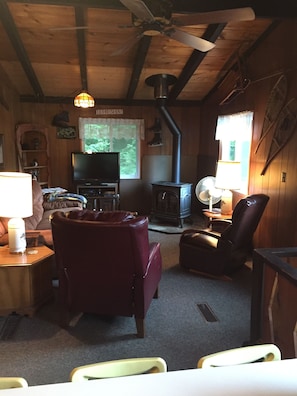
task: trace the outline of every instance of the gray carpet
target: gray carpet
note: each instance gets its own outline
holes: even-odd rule
[[[186,224],[182,227],[175,226],[170,224],[166,225],[162,224],[151,223],[151,221],[148,226],[149,231],[153,231],[168,234],[182,234],[183,231],[189,228],[191,228],[194,226]]]
[[[148,227],[150,231],[153,231],[168,234],[181,234],[184,230],[186,228],[182,228],[169,225],[169,226],[160,225],[152,223],[149,223]]]
[[[162,256],[167,255],[167,259],[163,257],[164,269],[159,291],[159,299],[152,301],[146,320],[146,338],[137,339],[134,319],[121,317],[109,318],[92,315],[83,315],[75,326],[66,330],[59,327],[57,323],[57,307],[55,301],[43,307],[33,318],[23,317],[18,321],[15,328],[8,337],[0,342],[1,354],[0,368],[1,376],[24,376],[31,385],[68,381],[69,374],[73,367],[100,361],[140,356],[162,356],[167,362],[169,370],[194,368],[199,358],[206,354],[221,350],[240,346],[249,339],[251,271],[246,267],[236,274],[231,282],[204,278],[184,271],[178,266],[178,235],[168,235],[150,232],[150,240],[157,239],[163,241]],[[215,320],[205,312],[209,308]]]

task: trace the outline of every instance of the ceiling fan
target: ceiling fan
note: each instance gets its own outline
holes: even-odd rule
[[[184,26],[192,26],[204,24],[223,23],[234,21],[246,21],[255,19],[254,11],[250,7],[222,10],[209,12],[185,14],[176,17],[172,17],[172,4],[170,0],[145,0],[145,2],[141,0],[119,0],[123,5],[131,11],[132,15],[132,22],[135,27],[139,28],[140,32],[124,46],[115,53],[118,54],[122,53],[129,49],[132,45],[144,36],[156,36],[161,34],[178,41],[195,49],[204,52],[211,50],[216,44],[188,33],[178,28]]]

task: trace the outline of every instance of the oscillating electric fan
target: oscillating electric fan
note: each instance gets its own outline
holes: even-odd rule
[[[211,176],[207,176],[203,178],[197,183],[195,190],[195,193],[198,200],[202,203],[209,206],[209,211],[212,212],[213,210],[213,205],[219,202],[221,198],[222,194],[222,190],[215,187],[215,177]]]

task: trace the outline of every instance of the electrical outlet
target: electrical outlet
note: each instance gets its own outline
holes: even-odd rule
[[[282,172],[281,175],[281,182],[286,182],[287,173],[286,172]]]

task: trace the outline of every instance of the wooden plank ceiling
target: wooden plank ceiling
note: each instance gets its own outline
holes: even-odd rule
[[[273,25],[278,18],[291,16],[296,6],[292,3],[291,7],[280,9],[278,3],[284,5],[285,1],[270,4],[267,11],[262,4],[257,6],[250,1],[201,1],[195,0],[172,1],[174,18],[182,13],[210,11],[229,8],[252,6],[256,14],[256,19],[251,21],[192,26],[182,29],[196,36],[203,37],[216,44],[215,48],[206,53],[201,52],[163,35],[151,37],[145,36],[123,53],[113,55],[115,51],[125,46],[139,32],[131,23],[131,12],[117,0],[27,0],[0,0],[0,64],[18,92],[22,101],[57,102],[69,102],[83,88],[88,90],[96,99],[96,103],[130,103],[154,100],[154,90],[145,83],[146,78],[155,74],[171,74],[177,77],[177,81],[171,88],[169,97],[171,101],[203,101],[211,91],[232,68],[238,74],[238,60],[243,62],[250,50]],[[76,27],[88,27],[83,29],[73,29]]]

